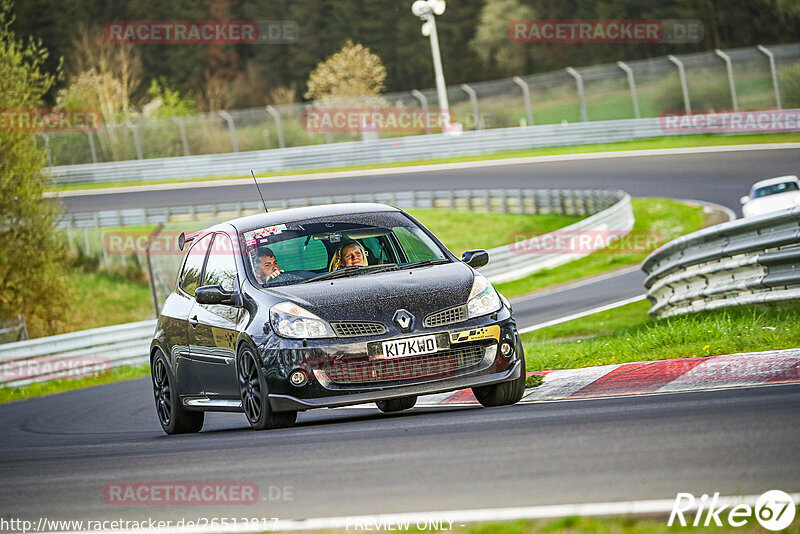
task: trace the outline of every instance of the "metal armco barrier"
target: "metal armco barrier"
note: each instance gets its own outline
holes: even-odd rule
[[[149,320],[139,322],[117,325],[0,345],[0,386],[18,386],[40,381],[78,378],[98,372],[106,371],[112,367],[148,363],[149,344],[156,326],[156,320]]]
[[[591,248],[560,251],[555,247],[553,253],[540,250],[531,250],[528,245],[531,241],[521,241],[489,250],[490,263],[479,270],[493,283],[507,282],[519,279],[538,271],[559,266],[594,252]],[[547,236],[557,235],[558,239],[549,240],[554,242],[578,236],[582,233],[594,235],[605,234],[605,242],[610,236],[619,237],[626,235],[632,230],[634,222],[630,196],[622,191],[588,191],[584,193],[597,195],[604,193],[602,197],[596,199],[597,204],[603,203],[603,209],[587,218],[549,234],[535,238],[541,243],[548,242]]]
[[[649,313],[660,318],[692,312],[749,304],[774,302],[800,298],[800,206],[790,209],[722,224],[688,234],[668,243],[650,255],[641,266],[647,276],[645,287],[653,306]]]
[[[544,147],[624,141],[668,135],[660,126],[659,118],[645,118],[482,130],[465,132],[459,135],[436,134],[274,149],[234,153],[162,158],[52,167],[50,181],[55,185],[134,181],[144,182],[169,179],[182,179],[217,176],[246,176],[252,170],[257,174],[273,171],[342,167],[355,165],[389,163],[492,153],[502,151]]]

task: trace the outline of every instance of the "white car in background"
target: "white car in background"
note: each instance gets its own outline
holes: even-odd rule
[[[800,206],[800,181],[797,176],[788,175],[759,181],[753,185],[748,196],[744,196],[740,200],[743,205],[742,209],[745,217],[755,216],[796,206]]]

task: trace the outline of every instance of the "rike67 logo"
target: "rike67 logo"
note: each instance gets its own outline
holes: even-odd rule
[[[730,498],[720,498],[719,493],[714,493],[711,498],[705,494],[698,499],[690,493],[678,493],[671,512],[667,525],[671,527],[676,522],[682,526],[717,526],[721,527],[727,524],[732,527],[741,527],[747,525],[754,517],[762,527],[771,531],[778,531],[787,528],[795,518],[796,510],[796,505],[792,496],[780,490],[770,490],[761,495],[756,499],[755,506]]]

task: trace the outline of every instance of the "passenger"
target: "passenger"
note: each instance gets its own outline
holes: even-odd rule
[[[260,283],[265,283],[269,280],[276,277],[284,272],[279,266],[276,258],[272,250],[266,247],[261,247],[258,254],[259,258],[257,278],[258,278]]]
[[[349,241],[342,244],[335,253],[331,261],[329,270],[333,271],[350,266],[367,266],[367,252],[363,245],[357,241]]]

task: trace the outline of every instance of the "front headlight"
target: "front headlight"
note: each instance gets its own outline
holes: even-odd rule
[[[468,317],[471,318],[493,313],[501,308],[501,302],[497,292],[490,283],[483,275],[475,275],[473,284],[467,304],[468,310]]]
[[[336,337],[329,323],[321,319],[314,314],[291,302],[283,302],[273,306],[270,310],[270,321],[274,330],[282,337],[291,338],[315,338]]]
[[[800,205],[800,194],[796,195],[795,195],[793,200],[795,205]]]

